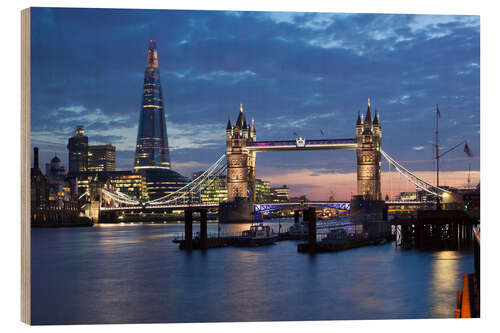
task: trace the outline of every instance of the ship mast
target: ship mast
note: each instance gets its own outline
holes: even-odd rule
[[[437,103],[436,105],[436,121],[435,142],[435,148],[436,156],[435,154],[436,162],[436,186],[439,187],[439,157],[440,159],[439,152],[439,126],[438,128],[440,113]],[[440,202],[440,195],[438,194],[436,198],[436,209],[439,211],[441,207]]]

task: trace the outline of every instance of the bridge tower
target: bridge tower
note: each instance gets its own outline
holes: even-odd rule
[[[256,152],[249,152],[246,148],[247,142],[254,142],[256,139],[256,132],[253,120],[251,126],[247,124],[242,105],[241,104],[238,119],[233,127],[229,119],[226,129],[226,139],[227,173],[227,181],[228,201],[232,202],[238,199],[247,199],[253,203],[255,200],[255,164]]]
[[[89,201],[88,210],[86,214],[94,223],[98,223],[99,221],[101,203],[102,197],[101,190],[103,186],[102,182],[96,180],[89,183],[88,195]]]
[[[366,115],[362,120],[359,112],[356,125],[357,151],[357,194],[361,196],[366,200],[381,200],[381,154],[380,150],[381,144],[382,132],[380,124],[380,115],[375,111],[374,119],[372,119],[370,100],[369,98]]]
[[[251,126],[248,126],[242,105],[240,105],[240,111],[236,123],[232,126],[229,118],[226,129],[226,145],[227,167],[227,180],[228,202],[220,205],[219,210],[219,220],[229,222],[248,222],[252,221],[253,204],[255,200],[255,166],[256,152],[250,152],[246,149],[247,143],[256,141],[256,132],[253,119]]]

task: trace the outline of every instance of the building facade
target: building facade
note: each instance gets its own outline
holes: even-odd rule
[[[270,189],[271,195],[271,201],[277,203],[285,202],[289,202],[290,200],[290,188],[286,185],[284,185],[280,187],[274,187]]]
[[[46,162],[46,171],[45,175],[48,177],[64,177],[66,174],[66,169],[62,164],[60,159],[56,156],[54,156],[51,160],[50,164]]]
[[[229,118],[226,129],[226,146],[227,168],[227,191],[228,201],[232,202],[238,199],[247,199],[253,202],[255,201],[255,152],[249,152],[246,148],[247,142],[256,142],[256,132],[254,122],[252,119],[251,127],[247,124],[242,105],[240,105],[240,111],[236,122],[233,127]]]
[[[31,226],[58,226],[75,224],[81,222],[80,216],[80,207],[77,194],[73,189],[70,182],[66,181],[63,175],[44,176],[39,167],[38,152],[38,148],[34,147],[34,164],[31,170]],[[60,168],[60,160],[56,157],[51,160]]]
[[[145,178],[140,174],[133,173],[132,171],[88,171],[79,174],[77,181],[78,193],[80,195],[88,191],[93,183],[98,183],[102,184],[104,188],[110,191],[123,193],[139,200],[147,196]]]
[[[88,150],[88,138],[85,134],[83,126],[76,126],[73,137],[69,138],[67,146],[68,152],[69,170],[68,170],[70,174],[78,173],[79,172],[83,172],[87,170]]]
[[[381,154],[380,150],[381,144],[382,132],[380,124],[380,115],[375,111],[374,119],[372,119],[370,101],[368,98],[368,105],[366,115],[362,120],[359,112],[356,124],[357,152],[357,194],[362,196],[366,200],[381,200]]]
[[[226,176],[224,175],[220,175],[214,179],[212,183],[204,187],[200,192],[200,198],[202,203],[212,204],[216,204],[227,201],[227,197]]]
[[[255,181],[255,202],[260,203],[270,202],[271,198],[270,182],[256,178]]]
[[[88,146],[88,162],[87,171],[114,171],[115,169],[116,151],[116,147],[110,144],[104,145],[96,145]]]
[[[416,192],[401,192],[398,196],[397,200],[400,201],[417,201],[418,195],[418,193]]]
[[[143,89],[143,94],[136,147],[134,166],[134,170],[157,168],[164,169],[170,169],[170,160],[166,127],[160,78],[157,48],[155,40],[150,40],[149,44]]]

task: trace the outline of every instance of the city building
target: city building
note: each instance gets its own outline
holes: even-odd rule
[[[116,147],[110,144],[104,145],[96,145],[88,146],[88,154],[87,171],[115,171]]]
[[[467,212],[471,217],[476,218],[480,218],[480,185],[478,184],[476,188],[470,189],[454,189],[446,188],[451,191],[443,193],[442,200],[442,208],[445,210],[459,210]]]
[[[397,201],[417,201],[417,196],[418,198],[417,192],[401,192],[398,196]]]
[[[163,169],[170,169],[170,160],[167,135],[163,103],[157,49],[155,40],[150,40],[149,44],[143,89],[143,94],[135,155],[134,170],[158,168]]]
[[[85,171],[87,170],[88,148],[88,137],[85,135],[83,126],[77,126],[74,133],[73,137],[69,138],[67,148],[68,149],[69,173],[72,174]]]
[[[259,203],[270,202],[271,198],[270,182],[256,178],[255,181],[255,199],[257,203]]]
[[[190,180],[175,171],[171,169],[167,134],[166,127],[159,68],[157,47],[155,40],[150,40],[149,43],[143,90],[143,96],[140,114],[136,148],[134,163],[134,172],[141,174],[145,182],[145,189],[150,200],[163,197],[183,188]]]
[[[54,156],[51,160],[50,164],[48,163],[45,164],[46,170],[45,176],[49,177],[64,177],[66,174],[66,167],[61,164],[61,160],[56,156]]]
[[[289,202],[290,200],[290,188],[286,185],[284,185],[280,187],[274,187],[270,189],[271,197],[271,201],[276,203],[283,202]]]
[[[106,189],[110,191],[123,193],[139,200],[147,198],[147,192],[145,178],[140,174],[135,173],[131,171],[87,171],[79,174],[77,178],[78,193],[81,195],[89,190],[91,183],[95,183],[99,182],[103,184]]]
[[[201,190],[200,197],[202,203],[216,204],[227,201],[226,175],[220,175],[214,179],[210,184],[206,186]],[[196,179],[202,172],[200,173],[193,173],[193,179]]]
[[[61,170],[65,171],[64,167],[61,168],[60,161],[56,156],[51,161],[51,171],[54,175],[44,176],[39,167],[38,148],[34,147],[34,164],[31,170],[31,226],[47,226],[75,224],[80,222],[80,207],[76,193],[74,192],[70,183],[64,179],[64,175]]]
[[[42,173],[39,167],[38,150],[37,146],[33,149],[34,153],[34,161],[33,166],[31,169],[31,207],[32,211],[35,209],[41,209],[47,206],[48,191],[46,177]]]

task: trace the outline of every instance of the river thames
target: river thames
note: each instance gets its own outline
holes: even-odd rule
[[[253,248],[230,248],[211,249],[204,253],[196,250],[191,253],[182,252],[171,240],[184,229],[183,224],[103,224],[87,228],[33,229],[31,234],[32,272],[32,324],[76,324],[178,322],[262,321],[281,320],[301,321],[310,320],[349,320],[405,318],[453,318],[457,290],[461,285],[463,274],[473,271],[473,254],[469,251],[437,251],[427,252],[395,248],[394,243],[372,246],[335,253],[323,253],[314,255],[297,253],[297,241],[284,241],[272,246]],[[227,225],[221,225],[221,233],[245,230],[249,225]],[[208,223],[208,233],[218,232],[218,223]],[[278,231],[278,221],[269,221],[274,230]],[[280,220],[284,228],[289,226],[292,220]],[[200,227],[195,223],[194,232]]]

